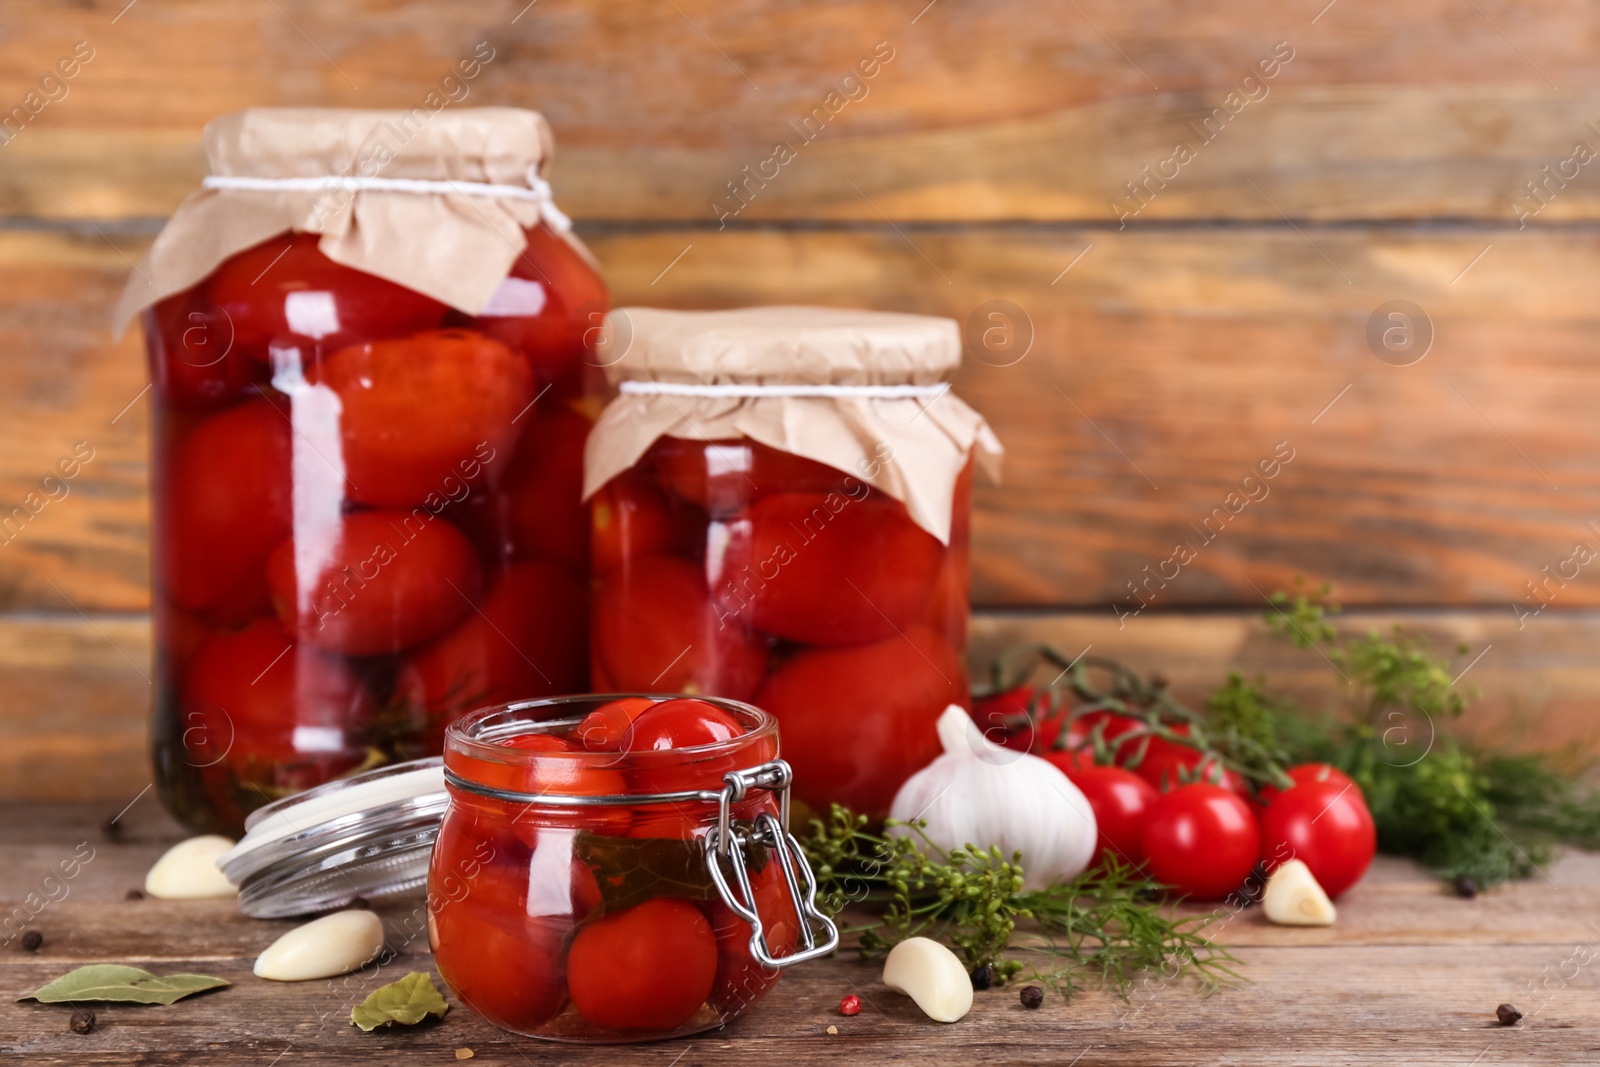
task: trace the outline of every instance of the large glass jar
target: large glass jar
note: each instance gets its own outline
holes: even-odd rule
[[[999,450],[982,421],[936,382],[959,355],[952,322],[922,317],[783,307],[719,313],[673,313],[630,308],[616,314],[632,346],[619,364],[623,394],[603,415],[589,454],[593,571],[591,678],[596,691],[664,690],[748,700],[777,716],[796,776],[795,797],[817,814],[836,801],[875,818],[886,814],[899,785],[941,752],[934,722],[947,706],[968,703],[966,648],[971,477],[975,458]],[[708,384],[681,381],[703,351],[714,353]],[[833,355],[824,382],[772,376],[819,364]],[[664,433],[642,443],[654,408],[665,401]],[[944,405],[925,414],[917,426],[919,405]]]
[[[513,704],[474,712],[449,727],[444,757],[449,807],[435,843],[429,875],[429,934],[435,965],[458,999],[499,1027],[541,1038],[581,1042],[641,1041],[690,1034],[722,1025],[748,1010],[778,982],[778,967],[832,951],[838,932],[808,902],[815,881],[787,827],[788,766],[777,760],[778,732],[772,717],[743,703],[704,701],[735,728],[724,739],[691,747],[595,750],[581,730],[589,716],[653,698],[573,697]]]
[[[605,307],[605,286],[571,242],[535,212],[520,230],[525,244],[476,313],[329,258],[324,235],[287,229],[228,256],[197,280],[143,311],[152,386],[153,591],[156,653],[154,753],[161,796],[171,812],[193,829],[237,833],[247,812],[281,796],[379,764],[439,753],[448,721],[486,703],[586,689],[587,516],[580,499],[582,450],[596,407],[589,320]],[[483,251],[502,249],[505,235],[485,232]]]

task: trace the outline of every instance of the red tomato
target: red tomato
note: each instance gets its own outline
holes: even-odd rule
[[[973,720],[990,740],[1018,751],[1027,752],[1032,750],[1034,741],[1033,701],[1038,691],[1030,685],[1024,684],[975,702],[972,712]]]
[[[1330,898],[1336,898],[1358,882],[1368,868],[1376,852],[1376,828],[1359,788],[1352,782],[1307,781],[1282,792],[1268,806],[1261,818],[1261,852],[1269,871],[1288,858],[1303,859]]]
[[[1142,731],[1145,727],[1143,720],[1106,711],[1093,711],[1077,717],[1072,724],[1073,729],[1082,733],[1087,740],[1098,731],[1111,751],[1114,759],[1119,763],[1133,754],[1140,743],[1136,740],[1118,742],[1117,738],[1134,731]]]
[[[577,391],[586,366],[594,367],[593,348],[609,303],[604,285],[597,274],[564,239],[542,224],[524,231],[528,246],[513,264],[510,275],[476,317],[464,321],[526,356],[540,386],[554,385],[558,393]]]
[[[1260,847],[1258,825],[1249,805],[1237,795],[1216,785],[1195,782],[1162,795],[1147,812],[1142,840],[1151,877],[1182,894],[1198,899],[1217,899],[1239,888],[1256,864]]]
[[[1145,862],[1143,836],[1146,819],[1160,796],[1149,783],[1130,772],[1115,766],[1078,766],[1061,767],[1087,798],[1095,815],[1098,835],[1095,863],[1103,865],[1110,856],[1125,864],[1137,867]]]
[[[564,916],[531,918],[520,908],[496,907],[474,897],[485,890],[481,885],[471,885],[467,899],[448,903],[433,914],[437,943],[432,954],[440,974],[463,1003],[495,1025],[517,1031],[531,1031],[558,1014],[567,1002],[561,947],[570,919]]]
[[[260,619],[241,630],[213,634],[196,649],[183,686],[183,760],[202,769],[231,770],[239,780],[287,790],[303,790],[331,779],[359,764],[366,754],[366,734],[375,710],[359,680],[338,657],[296,645],[274,619]]]
[[[1354,782],[1348,775],[1327,763],[1309,763],[1287,768],[1286,772],[1288,776],[1296,785],[1327,781],[1335,782],[1341,785]],[[1258,795],[1259,802],[1264,805],[1269,803],[1283,791],[1277,786],[1269,784],[1260,788]]]
[[[628,697],[606,703],[588,714],[574,730],[574,735],[585,748],[592,751],[606,750],[621,751],[629,748],[633,724],[644,711],[655,705],[658,701],[642,697]]]
[[[457,624],[469,611],[482,583],[482,569],[467,539],[449,523],[418,512],[372,511],[348,514],[319,541],[303,538],[314,569],[301,575],[296,555],[301,539],[284,540],[272,553],[267,568],[275,608],[284,625],[296,630],[302,640],[345,654],[366,655],[397,651],[433,637]]]
[[[489,783],[519,793],[564,796],[615,796],[627,793],[627,782],[621,773],[583,756],[584,750],[575,743],[550,734],[528,733],[501,740],[500,745],[533,754],[521,762],[492,770]],[[634,819],[626,806],[567,807],[544,805],[515,819],[513,829],[517,836],[532,846],[551,828],[575,828],[613,835],[625,834]]]
[[[966,648],[970,605],[970,538],[973,461],[969,459],[955,485],[952,506],[952,522],[948,546],[944,554],[939,574],[924,617],[930,626],[945,633],[955,647]]]
[[[613,1030],[670,1030],[687,1021],[703,1005],[715,979],[718,961],[717,941],[707,918],[691,903],[677,898],[653,898],[619,913],[586,922],[573,939],[567,960],[568,986],[574,1007],[588,1023]]]
[[[629,743],[630,751],[657,751],[705,746],[733,739],[744,732],[738,721],[725,711],[705,701],[693,698],[678,698],[657,703],[646,709],[635,719]]]
[[[243,599],[247,608],[255,608],[256,590],[267,555],[290,532],[292,519],[291,432],[288,417],[263,398],[247,402],[207,418],[180,440],[157,493],[159,575],[171,596],[183,608],[229,615],[223,606]]]
[[[268,345],[299,346],[307,363],[317,351],[327,352],[355,342],[398,336],[439,325],[447,311],[445,305],[399,285],[330,260],[318,250],[320,234],[286,232],[231,257],[214,272],[205,291],[224,322],[220,330],[232,329],[233,351],[269,363]]]
[[[708,746],[731,740],[744,734],[743,728],[733,716],[709,703],[695,698],[679,698],[659,703],[643,711],[635,721],[628,741],[631,752],[658,752]],[[645,759],[629,776],[634,790],[643,793],[666,793],[700,789],[721,789],[724,774],[739,768],[742,760],[731,755],[699,758],[690,763]]]
[[[496,464],[506,464],[519,427],[515,423],[533,398],[531,374],[524,359],[498,342],[466,330],[439,330],[395,340],[365,343],[340,349],[311,371],[310,381],[333,390],[340,400],[340,428],[349,497],[370,506],[401,508],[425,504],[436,513],[447,500],[458,500]]]
[[[636,559],[602,579],[594,601],[592,653],[597,675],[622,691],[691,692],[748,701],[760,683],[766,664],[766,644],[740,626],[737,619],[725,619],[710,599],[701,565],[673,557],[661,556]]]
[[[144,322],[150,354],[151,383],[165,403],[183,407],[213,407],[240,397],[255,384],[264,384],[269,376],[264,365],[230,349],[232,331],[199,292],[191,290],[160,300],[146,314]]]
[[[720,899],[713,902],[710,909],[710,922],[718,944],[718,970],[709,1001],[712,1007],[725,1015],[738,1013],[762,997],[780,979],[781,971],[768,969],[753,958],[750,952],[751,927]],[[778,959],[793,953],[799,941],[800,922],[779,864],[770,860],[762,870],[751,875],[755,909],[762,921],[768,951]]]
[[[538,404],[520,421],[527,425],[503,486],[509,495],[509,529],[512,546],[518,558],[538,558],[561,565],[581,576],[587,572],[590,534],[588,510],[581,500],[585,441],[592,424],[589,419],[566,406],[550,407]]]
[[[630,470],[614,479],[596,493],[590,502],[592,574],[602,575],[620,565],[625,559],[670,553],[685,539],[664,496],[656,485]]]
[[[853,499],[841,493],[783,493],[759,499],[745,514],[746,518],[729,524],[730,542],[721,562],[722,580],[716,584],[722,604],[760,631],[807,644],[856,645],[887,639],[918,620],[929,600],[945,551],[933,536],[914,524],[900,503],[883,498]]]
[[[707,441],[662,437],[651,448],[647,461],[659,480],[675,497],[707,510],[715,517],[726,517],[742,509],[748,503],[776,492],[807,491],[821,493],[850,491],[859,496],[866,484],[839,469],[746,439]]]
[[[1202,781],[1221,786],[1244,797],[1248,791],[1243,779],[1235,772],[1223,766],[1215,756],[1164,738],[1151,736],[1143,755],[1134,771],[1144,780],[1162,792],[1169,791],[1187,781]],[[1124,756],[1136,752],[1145,742],[1127,742],[1123,747]],[[1182,724],[1173,728],[1179,734],[1188,735],[1189,727]]]
[[[833,801],[874,818],[884,817],[899,786],[941,752],[934,722],[950,703],[965,706],[969,699],[964,665],[939,634],[925,627],[909,626],[903,634],[869,646],[801,649],[768,677],[753,702],[779,719],[782,753],[795,770],[794,795],[820,813]]]
[[[567,572],[549,564],[530,562],[510,565],[483,600],[454,630],[415,650],[407,657],[405,678],[420,687],[419,699],[440,728],[461,712],[495,703],[580,691],[586,687],[587,606],[585,589]]]

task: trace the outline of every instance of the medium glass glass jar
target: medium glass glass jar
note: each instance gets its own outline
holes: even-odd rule
[[[611,697],[569,697],[505,705],[468,714],[447,730],[444,763],[450,803],[434,847],[429,877],[429,938],[439,973],[462,1002],[501,1028],[545,1039],[598,1043],[651,1040],[693,1033],[723,1025],[757,1003],[779,979],[778,967],[827,953],[837,945],[837,931],[813,906],[814,880],[796,841],[787,833],[789,768],[778,758],[777,726],[770,715],[737,701],[708,700],[744,732],[709,745],[637,751],[590,751],[576,730],[588,714],[616,701]]]
[[[900,785],[942,751],[934,724],[949,704],[968,705],[966,646],[971,486],[975,464],[995,474],[1001,446],[980,416],[952,394],[943,379],[960,363],[960,339],[953,321],[925,316],[826,308],[772,307],[701,313],[626,307],[609,317],[614,346],[606,369],[621,393],[604,409],[588,448],[584,486],[590,498],[592,547],[591,680],[596,691],[665,690],[751,701],[779,719],[799,803],[820,816],[835,802],[875,819],[885,816]]]
[[[152,471],[156,669],[155,755],[163,801],[190,828],[235,833],[255,806],[361,768],[438,752],[451,717],[491,702],[585,689],[587,517],[580,499],[582,449],[595,410],[586,318],[605,306],[604,284],[568,242],[542,222],[526,228],[527,247],[480,315],[468,316],[426,296],[326,258],[315,234],[286,232],[230,257],[199,283],[155,304],[144,313],[152,387]]]
[[[899,785],[941,752],[932,724],[950,703],[965,703],[970,462],[957,485],[948,545],[915,523],[904,505],[853,474],[746,439],[698,441],[663,436],[636,466],[601,488],[591,503],[595,571],[590,674],[596,691],[667,690],[748,700],[778,716],[784,732],[786,758],[797,770],[796,795],[816,810],[836,801],[874,816],[886,812]]]

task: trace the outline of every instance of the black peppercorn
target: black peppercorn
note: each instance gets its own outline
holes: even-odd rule
[[[986,990],[991,988],[994,983],[994,970],[992,966],[985,964],[973,969],[970,976],[973,988],[977,990]]]
[[[21,946],[24,950],[31,952],[37,952],[42,945],[44,939],[42,934],[36,930],[29,930],[22,935]]]
[[[136,901],[145,899],[145,894],[143,890],[138,888],[130,888],[125,895],[125,899],[131,901]]]
[[[1501,1003],[1496,1010],[1496,1017],[1501,1026],[1513,1026],[1523,1018],[1523,1013],[1510,1003]]]
[[[1453,887],[1457,896],[1464,899],[1473,899],[1478,895],[1479,889],[1477,882],[1469,876],[1461,875],[1454,880]]]
[[[1042,1005],[1044,997],[1044,992],[1041,986],[1034,985],[1023,986],[1020,992],[1020,999],[1023,1006],[1028,1009],[1036,1009]]]
[[[69,1027],[72,1032],[78,1034],[87,1034],[93,1031],[96,1025],[96,1017],[93,1011],[82,1009],[73,1012],[70,1018]]]

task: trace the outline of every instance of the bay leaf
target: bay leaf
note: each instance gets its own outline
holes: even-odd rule
[[[193,994],[230,985],[227,981],[219,978],[192,974],[158,976],[139,968],[112,964],[95,964],[79,967],[18,1000],[34,999],[42,1003],[93,1001],[151,1004],[169,1004]]]
[[[431,1014],[442,1018],[449,1009],[449,1005],[435,987],[429,974],[422,972],[413,972],[398,980],[377,989],[352,1010],[351,1022],[367,1033],[381,1026],[418,1024]]]

